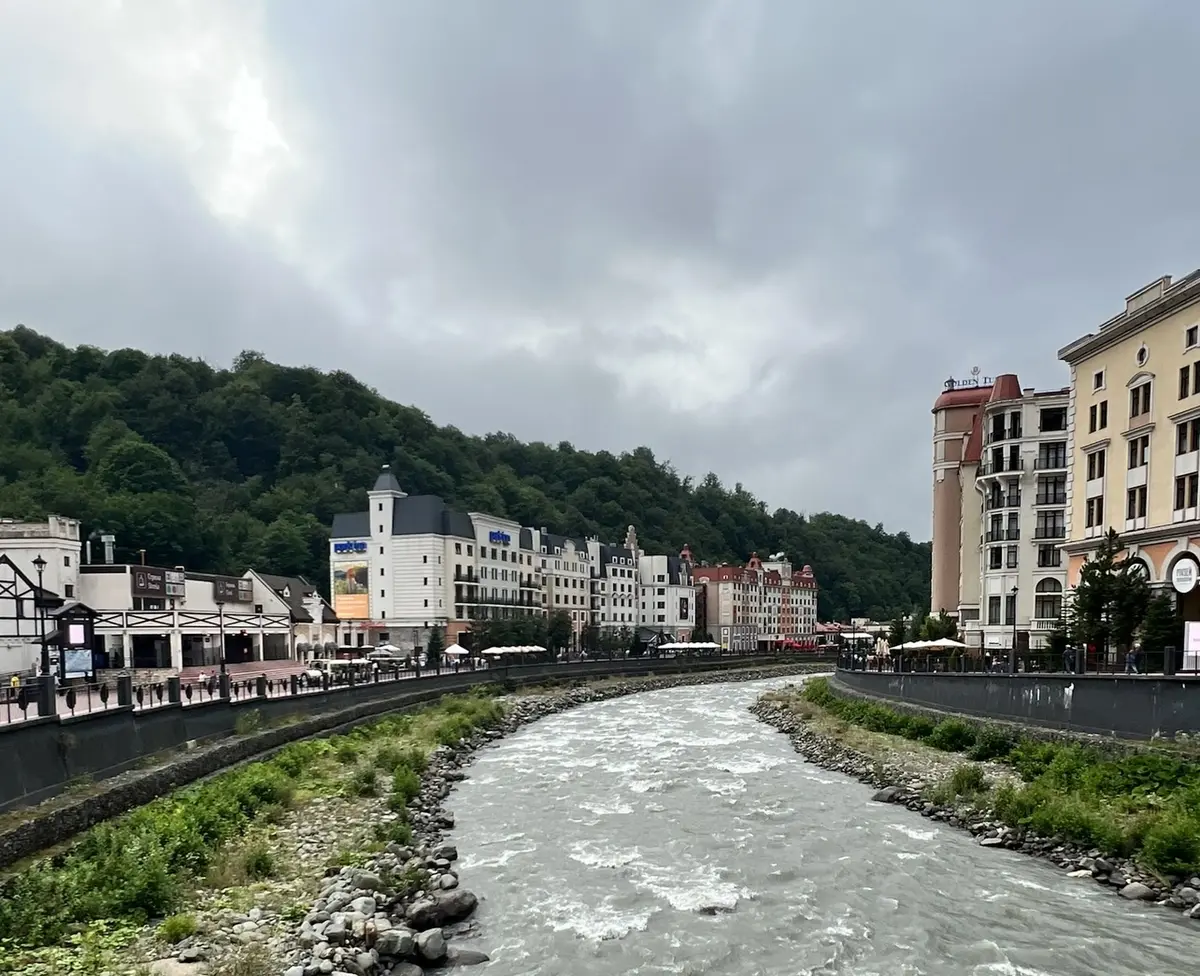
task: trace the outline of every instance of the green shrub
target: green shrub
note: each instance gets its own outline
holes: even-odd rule
[[[408,766],[399,767],[393,776],[392,792],[405,806],[420,795],[421,784],[419,776]]]
[[[377,771],[374,766],[363,765],[356,768],[349,780],[347,786],[350,793],[357,796],[374,796],[378,793]]]
[[[962,752],[975,745],[976,735],[975,727],[962,720],[950,718],[939,722],[925,739],[928,744],[943,751],[952,752]]]
[[[1147,865],[1162,874],[1180,876],[1190,875],[1200,871],[1200,819],[1175,810],[1168,810],[1156,817],[1148,827],[1141,841],[1141,852]]]
[[[260,880],[272,877],[276,874],[276,864],[274,854],[263,843],[255,843],[248,846],[243,852],[241,858],[242,869],[246,877],[251,880]]]
[[[163,941],[169,944],[176,944],[195,934],[198,927],[195,917],[189,914],[177,914],[163,920],[158,927],[157,934]]]
[[[376,840],[383,842],[393,842],[407,846],[412,844],[413,838],[411,826],[401,818],[385,823],[375,823],[373,831]]]
[[[1014,748],[1015,742],[1013,737],[1004,731],[993,726],[985,726],[977,732],[974,743],[968,751],[969,758],[979,761],[987,761],[1002,760],[1008,757]]]
[[[338,737],[333,741],[335,757],[340,764],[351,765],[357,763],[360,753],[359,743],[348,737]]]

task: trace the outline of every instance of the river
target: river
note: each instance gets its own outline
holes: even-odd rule
[[[481,898],[479,947],[492,954],[480,976],[616,976],[620,974],[736,974],[740,976],[962,976],[969,973],[1026,976],[1172,976],[1194,971],[1200,925],[1165,910],[1130,904],[1033,858],[977,846],[969,836],[894,806],[871,802],[868,787],[801,761],[786,738],[753,718],[746,709],[773,681],[671,689],[585,706],[540,721],[480,752],[467,779],[451,797],[465,883]]]

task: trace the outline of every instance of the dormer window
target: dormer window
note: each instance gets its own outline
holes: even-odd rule
[[[290,586],[285,586],[282,592],[282,594],[285,599],[291,596]]]

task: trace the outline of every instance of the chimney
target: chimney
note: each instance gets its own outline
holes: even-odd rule
[[[115,555],[115,535],[109,533],[105,533],[100,537],[104,547],[104,563],[110,565],[114,563]]]

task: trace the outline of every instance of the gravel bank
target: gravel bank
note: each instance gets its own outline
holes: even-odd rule
[[[793,747],[805,760],[824,769],[847,774],[875,788],[874,801],[901,804],[927,818],[970,832],[981,846],[1003,848],[1042,858],[1070,873],[1070,877],[1091,878],[1127,900],[1147,902],[1183,912],[1189,918],[1200,919],[1200,877],[1163,879],[1143,871],[1133,861],[1103,856],[1099,851],[1078,849],[1058,838],[1047,838],[1008,827],[983,812],[939,804],[930,798],[939,778],[949,770],[941,762],[881,762],[815,730],[784,703],[762,699],[750,708],[755,717],[788,735]],[[957,757],[949,767],[970,764],[981,766],[990,774],[1013,775],[1007,768]]]

